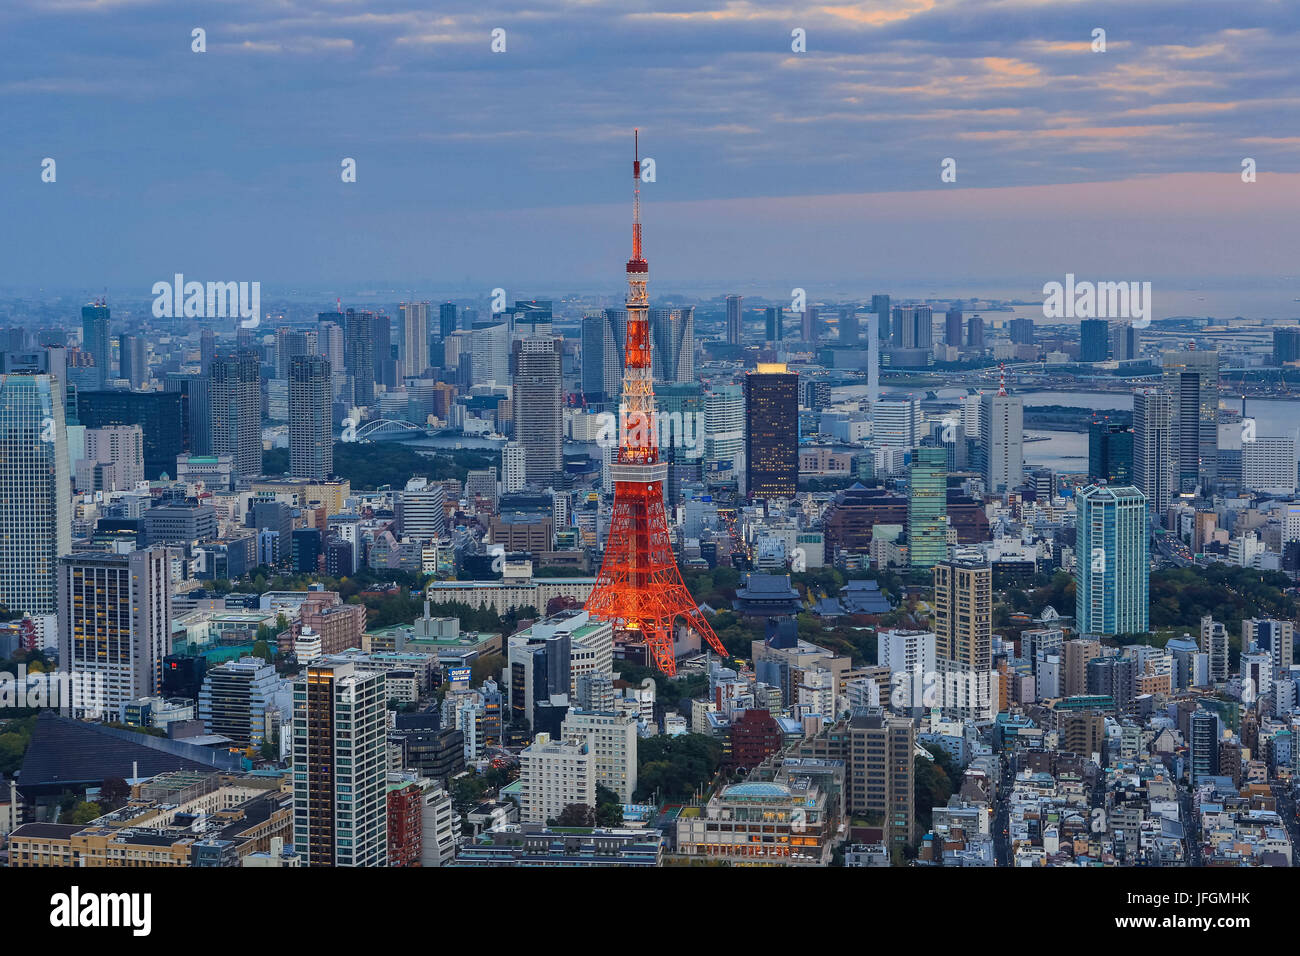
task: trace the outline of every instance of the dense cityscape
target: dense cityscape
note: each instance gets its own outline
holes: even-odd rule
[[[788,11],[759,0],[716,5],[504,4],[510,15],[461,5],[233,3],[192,26],[153,0],[69,0],[48,10],[24,0],[0,22],[19,41],[71,31],[46,68],[15,51],[0,91],[15,120],[12,233],[0,241],[0,852],[10,913],[33,909],[41,926],[180,936],[236,870],[301,870],[283,879],[394,903],[423,888],[407,870],[708,871],[741,868],[829,880],[870,879],[877,908],[919,911],[944,870],[978,869],[1022,899],[1036,870],[1107,871],[1042,876],[1082,902],[1080,929],[1251,929],[1253,914],[1274,912],[1300,841],[1300,289],[1289,257],[1297,234],[1286,90],[1263,102],[1243,83],[1292,75],[1275,4],[1241,0],[1241,29],[1169,20],[1154,4],[886,0]],[[259,933],[289,919],[283,882],[264,895],[251,883],[236,915]],[[329,914],[303,932],[339,944],[373,923]],[[533,874],[518,897],[498,883],[490,913],[543,899]],[[1060,908],[1044,906],[1020,928],[1060,932]],[[1191,140],[1243,145],[1207,158]],[[646,903],[622,890],[610,918]]]
[[[1082,319],[1076,331],[970,301],[763,301],[653,302],[641,246],[639,162],[627,299],[620,309],[577,300],[405,301],[385,309],[272,307],[249,318],[206,317],[216,284],[181,283],[142,305],[84,304],[77,324],[42,321],[65,306],[11,300],[0,367],[0,592],[4,706],[1,817],[8,866],[306,866],[753,865],[874,867],[1291,866],[1297,820],[1292,778],[1298,707],[1294,636],[1300,531],[1295,434],[1279,398],[1300,365],[1300,326],[1294,322]],[[1054,448],[1077,434],[1085,457]]]

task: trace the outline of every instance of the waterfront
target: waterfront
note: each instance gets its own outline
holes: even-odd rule
[[[1025,448],[1026,466],[1051,468],[1059,473],[1087,472],[1088,436],[1083,432],[1025,429],[1025,437],[1047,437],[1049,441],[1026,443]],[[1256,420],[1259,437],[1300,437],[1300,400],[1247,399],[1246,404],[1247,416]],[[1024,403],[1027,408],[1053,405],[1093,409],[1099,411],[1133,411],[1132,394],[1123,393],[1050,392],[1024,393]],[[1241,405],[1239,398],[1220,402],[1223,410],[1240,411]]]

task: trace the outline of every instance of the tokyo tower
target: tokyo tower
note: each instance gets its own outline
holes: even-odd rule
[[[612,621],[622,640],[644,640],[652,663],[669,677],[676,673],[673,636],[676,619],[681,618],[719,654],[727,653],[685,586],[675,559],[668,533],[663,494],[668,465],[660,460],[656,430],[647,288],[648,266],[642,254],[639,190],[640,184],[639,133],[634,135],[634,177],[633,250],[626,266],[628,285],[625,359],[617,461],[610,466],[614,490],[613,512],[601,569],[585,607],[592,615]]]

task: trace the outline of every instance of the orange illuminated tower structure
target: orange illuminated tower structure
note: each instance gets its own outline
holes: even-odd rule
[[[626,267],[628,285],[625,359],[617,461],[610,466],[614,487],[614,506],[601,569],[585,607],[592,615],[612,621],[622,641],[644,640],[652,663],[668,676],[675,675],[674,627],[678,617],[700,634],[714,651],[725,655],[725,650],[682,581],[668,534],[663,492],[668,466],[660,460],[655,424],[655,408],[647,292],[648,266],[643,256],[639,201],[640,164],[638,135],[634,163],[633,253]]]

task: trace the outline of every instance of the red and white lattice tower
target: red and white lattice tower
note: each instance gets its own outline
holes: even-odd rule
[[[639,134],[635,137],[633,251],[626,267],[628,285],[625,359],[617,461],[611,465],[614,493],[613,511],[601,569],[585,606],[594,616],[614,622],[620,641],[645,641],[651,663],[668,676],[675,675],[674,628],[679,618],[703,637],[716,653],[727,653],[682,581],[668,533],[663,490],[668,465],[660,461],[655,422],[655,407],[647,291],[648,265],[643,256],[639,198]]]

